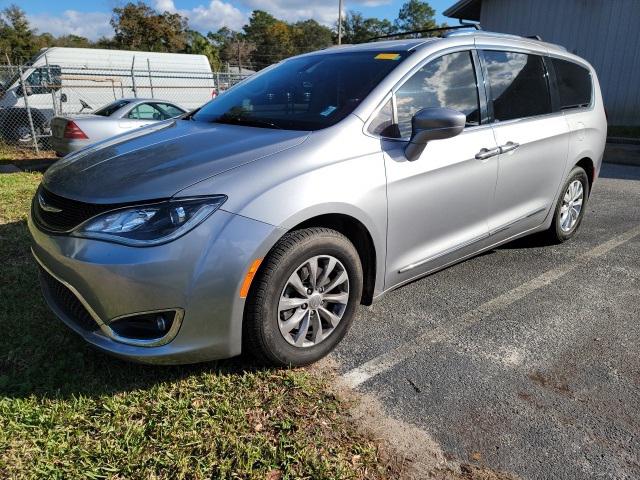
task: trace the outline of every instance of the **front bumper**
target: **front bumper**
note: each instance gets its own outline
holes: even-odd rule
[[[243,280],[254,259],[264,257],[279,235],[277,227],[219,210],[202,224],[175,241],[155,247],[129,247],[113,243],[49,234],[38,229],[29,217],[29,228],[34,241],[32,251],[41,268],[44,297],[51,309],[60,319],[92,345],[115,356],[142,363],[173,364],[193,363],[234,356],[240,353],[244,301],[239,294]],[[109,332],[109,322],[122,316],[159,310],[174,310],[180,314],[179,329],[169,343],[156,346],[129,345],[116,340]],[[72,309],[63,302],[56,282],[60,283],[77,299]]]

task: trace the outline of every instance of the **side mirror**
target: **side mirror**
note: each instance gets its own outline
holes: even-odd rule
[[[414,161],[418,159],[429,141],[450,138],[456,136],[462,132],[466,123],[466,116],[462,113],[456,110],[445,108],[427,108],[419,111],[412,117],[412,133],[409,144],[405,147],[405,155],[409,161]]]

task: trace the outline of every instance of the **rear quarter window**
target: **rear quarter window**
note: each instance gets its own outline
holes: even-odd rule
[[[110,116],[117,111],[125,106],[131,102],[124,100],[120,100],[107,105],[93,112],[94,115],[102,116],[106,117]]]
[[[555,58],[550,58],[555,72],[560,104],[560,109],[570,109],[574,108],[585,107],[591,104],[592,90],[592,80],[589,70],[575,63]]]

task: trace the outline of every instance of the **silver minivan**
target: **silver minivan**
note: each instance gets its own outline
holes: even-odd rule
[[[460,32],[440,38],[412,39],[338,47],[298,56],[269,67],[192,113],[99,143],[60,160],[47,171],[34,199],[29,225],[46,301],[58,317],[95,347],[120,357],[144,363],[190,363],[250,353],[263,362],[278,365],[305,365],[327,355],[347,333],[359,303],[367,305],[392,289],[521,236],[543,231],[557,243],[572,238],[582,221],[590,190],[600,170],[606,135],[606,118],[596,73],[588,63],[560,47],[540,41],[484,32]]]

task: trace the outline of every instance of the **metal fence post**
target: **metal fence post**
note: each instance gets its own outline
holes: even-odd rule
[[[22,66],[19,66],[19,75],[21,87],[27,113],[28,120],[31,133],[36,153],[39,154],[38,139],[35,130],[33,120],[30,109],[28,100],[28,96],[26,88]]]
[[[136,86],[135,75],[135,70],[134,72],[135,64],[135,55],[133,58],[131,69],[131,71],[132,87],[135,99],[136,98],[138,98]]]
[[[153,84],[150,66],[150,62],[148,57],[147,59],[148,73],[149,82],[150,86],[151,98],[155,98],[154,95]]]
[[[51,68],[48,61],[47,55],[45,53],[45,59],[47,70],[47,80],[48,78],[47,87],[51,89],[52,104],[53,116],[57,116],[57,111],[55,95],[55,90],[52,85],[52,81]]]

